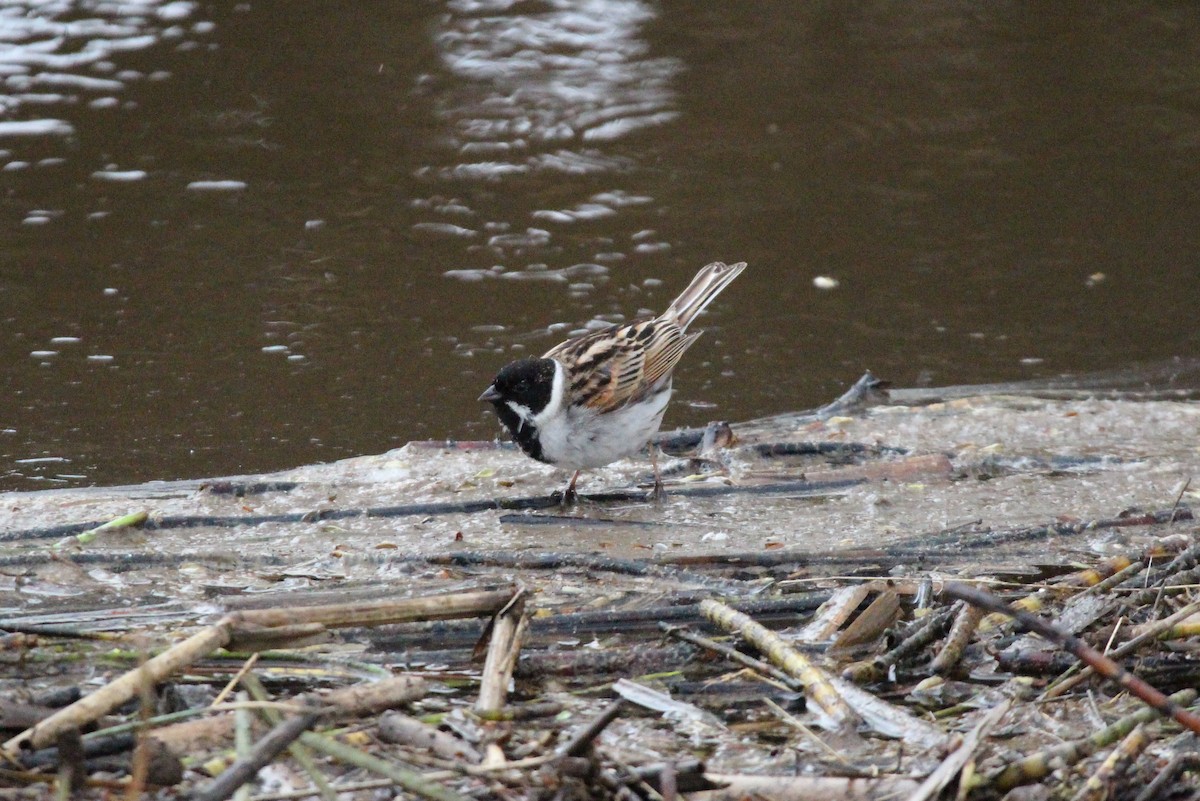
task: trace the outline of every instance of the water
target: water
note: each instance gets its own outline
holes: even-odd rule
[[[701,320],[708,333],[683,361],[667,426],[741,419],[823,403],[868,369],[901,385],[1007,381],[1195,355],[1200,243],[1199,9],[1186,4],[746,4],[670,7],[633,0],[465,2],[329,6],[312,3],[0,3],[0,392],[0,488],[29,488],[255,472],[385,450],[415,438],[492,438],[499,427],[475,399],[504,361],[547,349],[573,330],[662,309],[700,266],[714,258],[752,265]]]

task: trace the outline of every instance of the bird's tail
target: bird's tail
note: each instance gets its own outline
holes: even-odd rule
[[[714,262],[701,269],[689,286],[674,300],[663,316],[672,317],[677,321],[680,328],[685,330],[694,318],[731,282],[735,279],[746,266],[745,262],[728,265],[721,262]]]

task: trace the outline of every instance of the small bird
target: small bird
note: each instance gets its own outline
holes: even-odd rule
[[[492,403],[499,418],[522,450],[532,458],[574,472],[562,500],[572,498],[581,469],[600,467],[638,452],[658,431],[671,394],[673,369],[702,332],[686,333],[690,323],[746,266],[745,262],[729,265],[715,261],[703,268],[661,316],[616,325],[563,342],[540,357],[517,360],[504,367],[478,400]],[[656,492],[661,490],[656,468]]]

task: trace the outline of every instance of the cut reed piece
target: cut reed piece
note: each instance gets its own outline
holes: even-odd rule
[[[903,799],[920,787],[917,780],[904,776],[883,776],[875,778],[809,777],[725,774],[705,773],[705,779],[724,786],[720,789],[688,794],[689,801],[742,801],[748,798],[768,798],[780,801],[875,801],[879,799]]]
[[[826,673],[775,633],[746,615],[718,601],[707,599],[700,602],[700,608],[705,617],[725,630],[737,633],[756,648],[774,664],[799,681],[804,687],[809,698],[829,716],[834,725],[850,727],[858,723],[857,717],[837,692]]]
[[[417,719],[396,711],[386,712],[381,718],[378,725],[379,737],[383,742],[398,744],[427,749],[440,759],[478,764],[482,761],[482,756],[473,746],[461,738],[451,733],[442,731]]]

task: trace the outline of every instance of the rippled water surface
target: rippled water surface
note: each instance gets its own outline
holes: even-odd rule
[[[0,388],[0,489],[254,472],[384,450],[415,438],[492,438],[498,426],[474,399],[505,360],[545,350],[572,331],[662,309],[707,260],[747,260],[751,266],[701,320],[708,332],[682,363],[668,426],[741,419],[817,404],[837,394],[866,368],[901,385],[1007,381],[1196,355],[1200,270],[1200,6],[1112,3],[653,3],[630,0],[374,3],[0,2]]]

